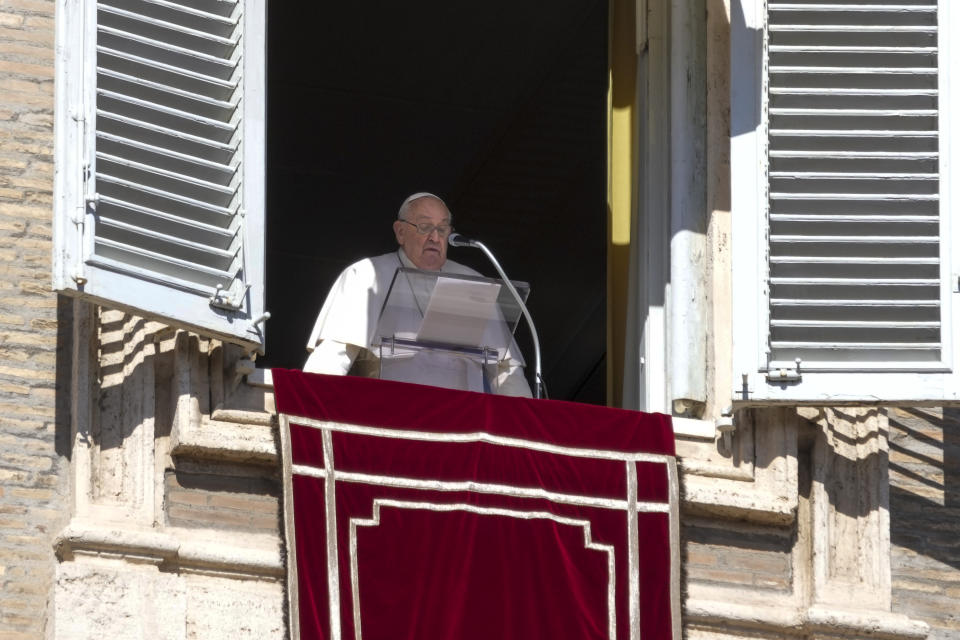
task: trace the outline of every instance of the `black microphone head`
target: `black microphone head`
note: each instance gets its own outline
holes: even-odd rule
[[[474,241],[458,233],[451,233],[449,237],[448,236],[448,241],[451,246],[461,247],[468,246],[474,246]]]

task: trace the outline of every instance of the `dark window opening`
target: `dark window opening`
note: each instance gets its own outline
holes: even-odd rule
[[[459,232],[483,240],[495,253],[511,278],[531,282],[529,306],[541,338],[544,374],[551,398],[605,403],[606,298],[606,117],[608,6],[606,0],[562,0],[548,5],[501,0],[481,4],[431,0],[417,3],[268,3],[267,308],[272,314],[262,366],[300,368],[306,358],[305,345],[312,323],[333,280],[348,263],[395,248],[391,225],[401,200],[414,191],[432,191],[447,200]],[[451,248],[448,256],[493,277],[494,270],[477,250]],[[516,337],[532,368],[532,351],[527,328],[521,323]]]

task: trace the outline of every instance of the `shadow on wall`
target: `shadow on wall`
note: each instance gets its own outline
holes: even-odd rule
[[[72,456],[71,411],[73,364],[73,318],[74,300],[59,294],[57,300],[57,333],[55,415],[55,449],[57,454],[69,462]]]
[[[734,137],[754,131],[761,122],[762,110],[762,56],[754,56],[751,52],[762,51],[763,30],[755,24],[748,24],[742,0],[732,0],[730,6],[730,25],[731,39],[737,42],[738,46],[731,50],[731,69],[736,71],[740,80],[734,87],[731,99],[741,108],[731,109],[730,120],[730,136]],[[750,108],[742,108],[749,103]],[[749,102],[743,95],[749,96]]]
[[[889,409],[890,487],[890,524],[892,544],[960,570],[960,546],[957,541],[960,530],[960,408],[893,408]],[[960,574],[954,579],[960,583]]]

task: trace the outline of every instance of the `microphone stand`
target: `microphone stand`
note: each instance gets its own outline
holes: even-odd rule
[[[467,246],[477,248],[484,252],[487,257],[492,263],[510,292],[519,305],[531,331],[534,347],[534,360],[535,374],[534,397],[540,399],[542,395],[542,375],[539,337],[532,318],[524,302],[497,260],[492,253],[482,242],[467,238],[454,232],[449,238],[449,243],[454,246]]]

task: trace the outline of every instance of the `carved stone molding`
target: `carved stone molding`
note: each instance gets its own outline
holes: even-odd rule
[[[85,523],[74,521],[56,537],[54,548],[60,561],[76,560],[78,556],[91,556],[120,559],[128,562],[153,564],[165,571],[202,573],[232,576],[243,579],[257,579],[280,580],[285,572],[276,537],[235,534],[226,537],[220,532],[196,532],[168,527],[164,531],[144,530],[119,523],[109,526],[99,523]]]
[[[870,609],[889,610],[891,605],[887,415],[882,408],[819,408],[813,421],[820,427],[812,449],[811,526],[812,558],[812,599],[814,603],[867,602]]]
[[[815,408],[789,407],[746,411],[756,444],[753,482],[742,482],[685,474],[682,482],[700,484],[695,497],[706,504],[683,504],[683,508],[723,520],[748,519],[783,529],[784,522],[750,512],[751,503],[736,506],[736,501],[754,497],[758,508],[770,509],[772,503],[762,499],[772,493],[794,508],[787,526],[794,539],[789,556],[790,582],[786,592],[778,594],[759,588],[729,586],[695,581],[688,584],[684,621],[692,638],[727,638],[752,637],[818,640],[869,638],[908,640],[928,637],[928,624],[891,612],[887,421],[884,410],[872,407]],[[774,468],[777,453],[792,461],[780,467],[780,474],[759,471]],[[724,490],[732,488],[736,497],[722,496]],[[774,432],[764,443],[763,431]],[[684,486],[684,498],[689,500],[690,490]],[[736,437],[743,434],[741,418]],[[716,507],[709,506],[715,495]]]
[[[231,524],[229,507],[206,505],[211,496],[229,505],[249,478],[269,477],[276,454],[272,393],[244,385],[233,364],[247,355],[237,348],[118,311],[104,310],[80,301],[75,303],[71,382],[72,451],[71,456],[72,520],[56,537],[57,577],[51,598],[52,622],[47,636],[55,640],[82,638],[282,638],[286,632],[283,613],[285,568],[280,537],[270,530],[269,496],[259,499],[266,507],[258,518],[260,533]],[[186,513],[215,513],[209,524],[184,525],[189,516],[171,516],[169,487],[179,501],[200,500],[201,509]],[[218,492],[181,486],[180,478],[210,478],[226,485]]]
[[[246,384],[244,376],[245,369],[237,366],[245,361],[243,352],[235,346],[221,344],[215,341],[205,344],[188,332],[178,332],[176,342],[172,387],[176,390],[176,408],[171,431],[171,455],[186,456],[262,464],[274,464],[278,458],[275,433],[276,419],[271,388]]]
[[[838,607],[821,607],[799,608],[788,603],[743,604],[729,600],[719,601],[688,599],[685,604],[684,617],[691,638],[697,637],[697,630],[721,629],[732,637],[794,638],[807,640],[850,639],[873,638],[885,640],[920,640],[927,637],[929,627],[925,622],[913,620],[903,615],[877,611],[869,612],[844,610]]]
[[[784,525],[794,522],[797,506],[797,440],[798,418],[794,409],[788,407],[775,409],[748,409],[737,412],[735,418],[736,430],[730,450],[724,448],[721,439],[704,443],[677,438],[677,449],[682,480],[682,507],[685,513],[745,519],[773,524]]]

